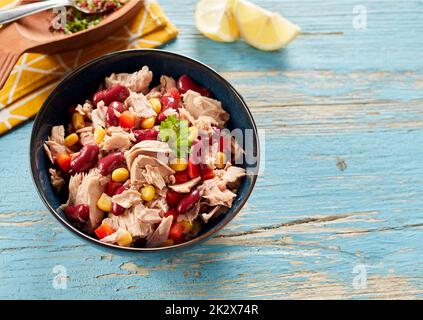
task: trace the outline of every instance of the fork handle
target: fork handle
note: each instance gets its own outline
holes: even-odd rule
[[[72,1],[68,0],[48,0],[46,1],[41,1],[33,3],[18,6],[11,9],[0,10],[0,25],[14,21],[26,16],[46,10],[55,8],[60,7],[72,5]]]
[[[18,61],[20,57],[21,53],[2,51],[0,48],[0,90],[2,89],[14,67]]]

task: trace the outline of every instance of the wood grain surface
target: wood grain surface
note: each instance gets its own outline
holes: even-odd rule
[[[47,211],[36,193],[30,177],[28,162],[29,139],[32,123],[28,123],[0,138],[0,298],[73,299],[173,299],[249,298],[316,299],[418,299],[423,297],[423,38],[423,1],[341,1],[291,0],[255,1],[264,7],[280,12],[302,27],[303,33],[284,51],[269,53],[258,51],[241,42],[230,44],[216,43],[204,38],[196,31],[193,20],[194,1],[159,1],[169,17],[181,31],[180,37],[163,48],[196,58],[211,66],[228,79],[245,97],[259,128],[265,131],[265,164],[251,198],[240,214],[214,238],[186,251],[163,255],[127,256],[110,255],[84,243],[64,229]],[[57,264],[66,268],[67,289],[55,289],[53,284]],[[354,29],[354,20],[364,7],[367,12],[367,29]]]

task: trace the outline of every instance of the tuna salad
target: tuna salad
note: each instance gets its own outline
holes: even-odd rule
[[[131,74],[125,73],[111,74],[91,99],[69,109],[69,124],[52,127],[50,136],[44,144],[44,148],[51,165],[49,169],[51,184],[65,202],[62,207],[69,222],[79,229],[103,242],[121,246],[144,247],[164,247],[188,241],[197,236],[205,224],[226,212],[232,205],[242,179],[247,172],[235,164],[244,151],[225,127],[230,115],[223,109],[221,102],[213,98],[210,91],[194,82],[188,75],[182,75],[178,80],[162,74],[159,85],[152,86],[153,74],[146,65],[141,70]]]

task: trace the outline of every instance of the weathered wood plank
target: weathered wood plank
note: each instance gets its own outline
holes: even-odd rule
[[[195,1],[184,0],[175,5],[169,1],[161,1],[169,16],[181,30],[181,37],[165,48],[190,55],[211,65],[224,75],[245,96],[260,129],[265,129],[265,168],[248,203],[239,215],[220,233],[204,244],[176,254],[121,257],[100,251],[82,242],[65,230],[46,210],[36,194],[29,174],[28,153],[31,122],[0,138],[0,298],[107,298],[111,299],[228,298],[423,298],[423,250],[422,183],[423,101],[423,76],[421,66],[423,21],[418,17],[422,10],[419,2],[363,1],[369,12],[367,31],[356,31],[352,27],[354,1],[264,1],[259,3],[282,12],[302,26],[305,33],[285,51],[278,53],[262,53],[243,44],[217,44],[201,37],[195,29],[190,11]],[[54,265],[64,265],[68,273],[68,290],[55,290],[52,285]],[[354,272],[363,268],[367,271],[367,288],[353,288]]]

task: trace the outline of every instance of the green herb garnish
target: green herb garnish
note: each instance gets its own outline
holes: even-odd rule
[[[163,141],[167,142],[174,152],[178,157],[182,157],[186,155],[189,151],[191,145],[191,141],[189,141],[189,122],[186,120],[177,120],[175,116],[171,114],[166,120],[161,122],[160,127],[159,138]]]

